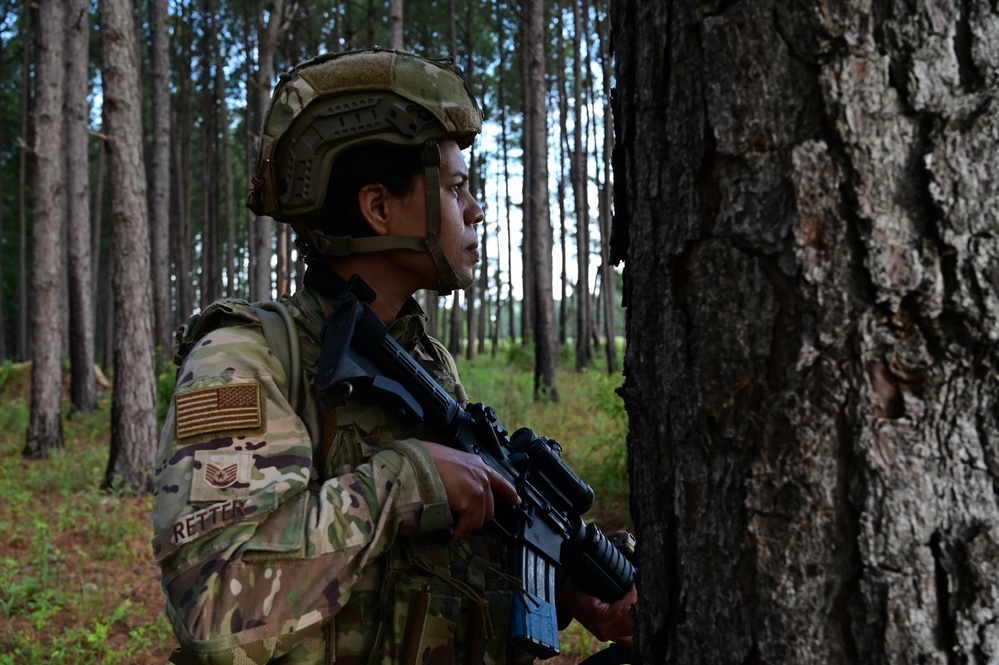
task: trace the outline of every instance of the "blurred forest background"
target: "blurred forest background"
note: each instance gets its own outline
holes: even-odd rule
[[[484,133],[467,154],[471,186],[485,209],[476,285],[449,298],[420,294],[437,336],[461,357],[463,381],[476,396],[498,407],[506,425],[529,424],[568,443],[567,458],[601,495],[599,518],[612,527],[629,526],[623,401],[616,395],[623,349],[620,273],[608,260],[611,196],[610,54],[607,0],[431,1],[149,0],[44,0],[16,3],[0,0],[0,273],[0,469],[9,480],[0,491],[0,664],[27,662],[120,664],[164,661],[173,644],[148,546],[151,472],[160,423],[173,390],[172,335],[180,323],[218,297],[270,300],[299,286],[303,271],[288,227],[254,216],[244,207],[249,173],[255,163],[261,118],[279,73],[323,52],[379,46],[456,59],[485,113]],[[599,647],[583,630],[567,632],[561,663],[571,664]]]
[[[536,357],[534,394],[537,399],[559,399],[554,372],[561,348],[564,363],[582,371],[600,359],[609,374],[618,371],[615,339],[622,334],[618,273],[608,260],[611,212],[611,69],[607,0],[386,1],[312,2],[209,0],[141,3],[44,0],[0,6],[0,148],[4,156],[0,180],[3,291],[0,303],[0,360],[33,361],[33,400],[52,404],[59,369],[72,368],[71,400],[80,412],[95,408],[94,386],[108,376],[121,383],[121,419],[146,421],[145,434],[112,428],[112,448],[120,438],[125,457],[136,458],[129,441],[147,438],[151,368],[148,336],[157,373],[165,368],[176,326],[220,296],[265,300],[296,289],[303,274],[289,227],[253,215],[244,206],[249,171],[255,162],[261,120],[278,74],[322,52],[383,46],[434,56],[454,55],[485,114],[484,132],[468,154],[473,188],[487,213],[481,232],[482,261],[474,287],[449,298],[423,294],[434,331],[457,356],[494,352],[505,339]],[[54,406],[44,416],[34,410],[25,453],[43,457],[62,444]]]

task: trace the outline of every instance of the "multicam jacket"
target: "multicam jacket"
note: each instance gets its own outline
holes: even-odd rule
[[[159,444],[154,497],[154,557],[161,567],[168,614],[183,651],[174,662],[253,664],[272,662],[302,664],[507,662],[505,631],[511,594],[502,566],[502,548],[490,536],[477,536],[449,546],[439,534],[451,523],[446,496],[432,459],[418,440],[434,440],[433,432],[398,424],[395,416],[376,404],[353,403],[322,411],[313,387],[323,315],[316,295],[308,289],[281,300],[295,319],[302,348],[304,404],[297,413],[289,403],[286,372],[263,337],[258,314],[244,301],[224,301],[208,307],[192,329],[181,328],[180,364],[174,397]],[[467,401],[449,354],[425,334],[425,318],[414,300],[390,327],[390,333],[460,402]]]

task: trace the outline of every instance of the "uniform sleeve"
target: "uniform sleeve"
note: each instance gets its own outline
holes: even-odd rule
[[[192,349],[179,373],[177,386],[159,444],[154,497],[154,556],[161,567],[168,614],[184,648],[208,661],[212,653],[234,652],[238,662],[263,663],[313,636],[324,622],[342,607],[366,566],[391,547],[397,535],[444,529],[450,518],[445,492],[429,454],[416,440],[394,441],[351,472],[310,487],[314,467],[309,434],[283,394],[284,370],[269,349],[258,327],[232,325],[209,333]]]

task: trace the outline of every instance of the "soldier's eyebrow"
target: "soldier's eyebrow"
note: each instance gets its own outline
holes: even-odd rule
[[[451,173],[451,178],[456,178],[462,182],[469,180],[468,173],[459,169],[457,169]]]

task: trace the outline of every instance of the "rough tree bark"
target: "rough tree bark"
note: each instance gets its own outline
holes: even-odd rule
[[[527,48],[524,56],[528,61],[526,80],[530,89],[528,105],[525,114],[525,135],[530,135],[528,146],[530,157],[525,168],[525,211],[525,244],[531,248],[532,274],[530,282],[525,279],[525,292],[530,289],[533,295],[535,357],[534,400],[558,400],[555,371],[557,362],[557,331],[555,323],[552,283],[552,253],[553,245],[548,186],[546,99],[544,6],[541,0],[524,0]]]
[[[999,13],[994,2],[979,0],[737,3],[689,0],[662,3],[616,0],[611,4],[616,48],[615,255],[624,258],[628,336],[624,395],[631,423],[629,447],[642,596],[636,663],[994,663],[999,661],[999,433],[997,393],[999,173]]]
[[[149,0],[150,30],[150,93],[152,97],[152,130],[150,198],[151,252],[155,344],[160,347],[160,355],[168,356],[172,347],[173,317],[171,306],[170,255],[171,209],[170,204],[171,182],[171,159],[170,34],[168,20],[168,0]],[[182,280],[187,276],[177,275]]]
[[[65,30],[65,84],[64,119],[67,196],[65,200],[69,259],[68,272],[70,314],[71,402],[79,412],[91,412],[97,409],[97,389],[94,369],[95,357],[95,327],[93,287],[94,283],[90,211],[90,176],[88,148],[89,127],[88,76],[88,57],[90,38],[90,15],[87,0],[73,0],[67,3],[67,22]]]
[[[65,192],[62,113],[64,96],[63,49],[65,36],[66,4],[63,0],[44,0],[39,3],[36,78],[37,101],[35,111],[34,177],[31,270],[31,318],[32,340],[29,356],[32,362],[31,381],[31,411],[24,452],[27,457],[47,457],[64,449],[61,415],[61,330],[52,322],[60,308],[64,272],[61,268]]]
[[[142,153],[141,95],[135,25],[130,0],[100,0],[100,15],[105,123],[108,139],[113,252],[112,257],[115,320],[115,355],[110,454],[103,484],[104,489],[123,487],[149,492],[152,487],[152,469],[158,432],[157,425],[153,322],[154,315],[149,305],[151,301],[149,233],[145,171]]]

